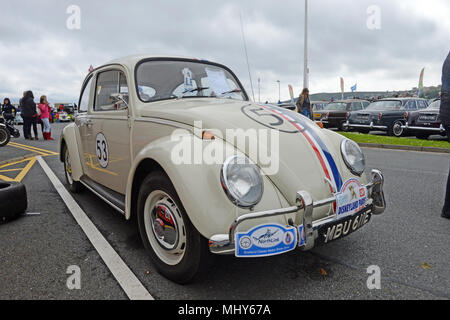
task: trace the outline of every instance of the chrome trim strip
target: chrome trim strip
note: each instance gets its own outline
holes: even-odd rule
[[[79,182],[81,183],[92,192],[98,196],[100,198],[114,209],[123,215],[125,215],[125,211],[121,209],[112,203],[100,194],[87,184],[81,180]]]
[[[343,124],[344,127],[348,127],[353,128],[351,127],[360,128],[378,129],[386,129],[389,127],[385,126],[377,126],[373,125],[373,122],[370,123],[370,125],[356,124],[350,124],[349,121],[348,121]]]
[[[439,128],[431,127],[424,127],[410,126],[407,124],[403,126],[401,126],[402,129],[411,130],[417,130],[430,131],[434,131],[442,133],[446,131],[445,130],[442,124],[441,124]]]

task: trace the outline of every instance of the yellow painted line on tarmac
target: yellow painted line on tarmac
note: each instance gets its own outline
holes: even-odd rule
[[[0,166],[0,169],[4,170],[0,170],[0,172],[9,172],[18,171],[20,170],[19,174],[14,178],[13,178],[3,175],[0,174],[0,180],[2,180],[8,182],[21,182],[31,169],[35,163],[36,161],[36,157],[30,157],[32,158],[27,158],[22,160],[10,163],[5,164]],[[23,163],[25,163],[26,161],[27,163],[24,168],[4,169],[5,168],[18,164]]]
[[[14,147],[29,151],[32,151],[38,153],[39,155],[46,156],[58,155],[58,153],[53,151],[40,148],[39,148],[32,146],[21,144],[15,142],[11,142],[7,145]]]

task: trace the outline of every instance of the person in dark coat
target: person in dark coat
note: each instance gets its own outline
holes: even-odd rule
[[[440,117],[443,125],[446,131],[448,140],[450,143],[450,51],[444,63],[442,74],[441,104],[440,107]],[[446,190],[445,203],[441,215],[445,218],[450,219],[450,166]]]
[[[14,120],[17,111],[16,109],[11,103],[9,98],[5,98],[4,101],[2,109],[1,107],[1,112],[2,112],[5,119],[6,120]]]
[[[32,140],[31,131],[31,127],[32,125],[35,136],[34,140],[38,140],[37,121],[38,116],[37,113],[36,105],[34,101],[34,97],[32,91],[27,91],[24,96],[21,100],[21,115],[24,121],[23,126],[23,130],[25,139]]]

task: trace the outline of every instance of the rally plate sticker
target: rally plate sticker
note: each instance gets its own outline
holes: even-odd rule
[[[235,252],[235,257],[260,257],[271,256],[281,254],[295,249],[297,245],[297,230],[293,227],[286,227],[276,224],[267,224],[258,226],[245,233],[236,233],[235,240],[236,245]]]
[[[340,193],[336,195],[337,201],[336,200],[337,205],[336,214],[338,219],[353,215],[365,208],[367,200],[367,191],[366,187],[361,185],[357,179],[352,178],[346,181],[343,185]]]

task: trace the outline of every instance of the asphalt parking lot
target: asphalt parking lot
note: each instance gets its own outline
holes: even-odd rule
[[[363,229],[341,240],[305,253],[298,251],[270,258],[245,260],[232,257],[217,257],[210,271],[197,283],[181,286],[169,281],[156,272],[141,243],[135,221],[128,221],[88,191],[73,196],[75,200],[153,298],[177,300],[186,299],[248,299],[252,300],[283,299],[450,299],[450,221],[439,217],[449,165],[448,154],[410,152],[365,148],[368,169],[377,168],[384,172],[387,209],[383,216],[377,216]],[[0,299],[124,299],[128,298],[115,278],[72,215],[38,162],[33,162],[32,154],[39,154],[60,180],[65,184],[63,165],[58,158],[58,137],[65,124],[53,124],[54,141],[26,141],[20,138],[0,150],[0,174],[14,180],[21,172],[28,192],[28,214],[14,221],[0,226]],[[81,270],[81,289],[69,290],[66,283],[70,274],[66,273],[69,266],[79,266]],[[377,265],[381,271],[381,289],[369,290],[366,283],[369,276],[367,267]],[[22,158],[23,162],[8,166],[4,160]]]

